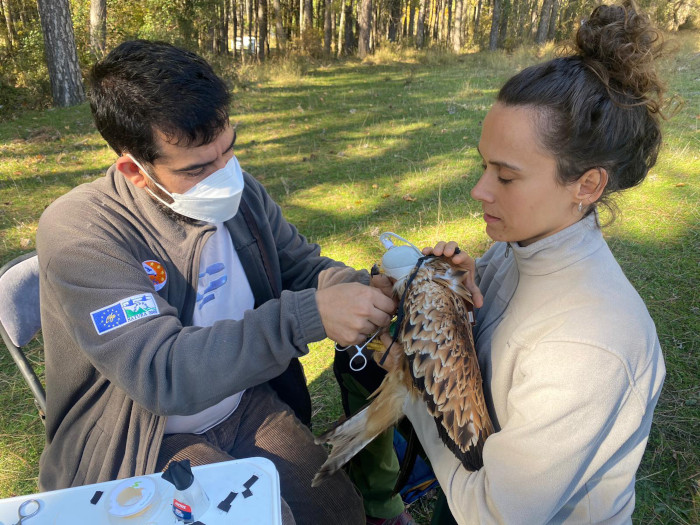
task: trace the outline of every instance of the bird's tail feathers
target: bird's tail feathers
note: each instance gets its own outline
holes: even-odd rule
[[[315,439],[317,444],[326,443],[332,445],[332,450],[326,461],[321,467],[314,478],[311,486],[316,487],[336,472],[370,442],[385,430],[395,424],[402,416],[402,405],[408,392],[405,386],[388,374],[379,389],[373,394],[374,400],[366,407],[335,428]]]

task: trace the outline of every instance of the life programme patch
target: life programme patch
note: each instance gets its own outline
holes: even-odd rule
[[[91,318],[98,334],[101,335],[129,323],[148,316],[160,314],[155,299],[151,293],[146,293],[129,297],[98,310],[91,312]]]

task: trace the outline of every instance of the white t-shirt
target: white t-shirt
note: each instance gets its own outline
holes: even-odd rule
[[[216,223],[217,231],[207,240],[201,254],[197,287],[197,296],[193,319],[193,326],[212,326],[216,321],[229,319],[238,320],[242,319],[245,311],[254,308],[254,296],[238,256],[234,248],[230,234],[223,223]],[[201,434],[228,418],[237,408],[243,392],[239,392],[198,413],[190,415],[174,415],[167,418],[165,434],[184,433]]]

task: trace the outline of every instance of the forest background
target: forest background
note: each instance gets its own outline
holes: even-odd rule
[[[303,56],[317,59],[353,55],[363,58],[385,46],[438,47],[453,51],[511,49],[523,44],[559,41],[568,37],[581,18],[588,14],[596,3],[590,0],[0,0],[0,118],[9,110],[49,105],[67,106],[84,101],[82,72],[116,44],[131,38],[161,39],[191,49],[219,64],[235,62],[263,61],[280,56]],[[639,0],[639,5],[655,19],[660,28],[671,31],[697,24],[699,0]]]
[[[480,161],[476,150],[481,122],[502,82],[521,68],[552,57],[556,45],[566,40],[597,2],[589,0],[42,0],[0,0],[0,265],[33,249],[38,216],[52,201],[75,186],[102,176],[115,157],[95,129],[84,97],[83,76],[94,60],[128,38],[162,39],[203,54],[230,84],[234,97],[231,118],[239,133],[236,153],[243,166],[260,180],[300,231],[323,246],[324,254],[366,269],[380,256],[377,233],[393,230],[422,246],[453,238],[472,253],[481,253],[488,245],[478,205],[468,195],[480,173]],[[700,524],[700,256],[700,44],[698,0],[639,0],[678,51],[659,64],[678,109],[664,124],[664,144],[658,163],[644,183],[620,198],[623,216],[605,231],[606,239],[625,272],[644,299],[654,319],[664,351],[668,373],[637,482],[637,509],[632,519],[639,524]],[[35,492],[44,428],[16,366],[0,343],[0,498]],[[333,346],[326,340],[314,345],[303,361],[314,403],[314,431],[326,429],[342,412],[332,370]],[[40,335],[29,348],[29,357],[43,380],[43,349]],[[429,523],[431,498],[411,508],[420,523]]]

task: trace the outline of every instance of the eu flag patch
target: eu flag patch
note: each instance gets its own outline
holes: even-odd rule
[[[101,335],[133,321],[152,315],[157,315],[159,312],[155,299],[151,293],[143,294],[129,297],[98,310],[91,312],[91,317],[98,334]]]

